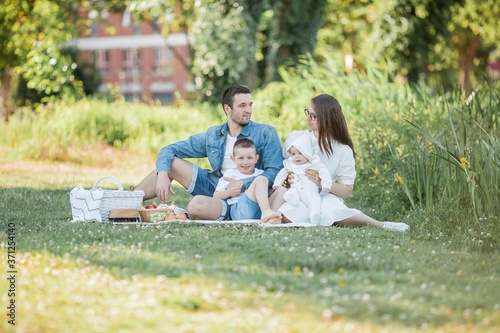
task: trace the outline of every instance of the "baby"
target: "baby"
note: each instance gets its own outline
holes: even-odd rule
[[[327,194],[330,190],[332,185],[332,179],[330,173],[320,159],[318,155],[313,154],[313,149],[309,137],[305,136],[301,136],[291,143],[286,152],[291,156],[283,162],[284,168],[280,170],[273,184],[273,189],[275,189],[283,183],[287,178],[289,173],[293,173],[293,182],[283,197],[286,201],[293,205],[297,205],[300,200],[309,208],[311,223],[317,225],[321,224],[321,202],[318,185],[308,179],[304,172],[308,169],[318,170],[321,181],[322,192]]]

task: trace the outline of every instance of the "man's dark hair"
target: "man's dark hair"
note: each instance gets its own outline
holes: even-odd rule
[[[239,85],[234,85],[225,89],[222,96],[222,105],[223,109],[225,104],[226,106],[226,104],[232,108],[233,108],[234,95],[239,94],[251,94],[250,90],[246,87]]]
[[[241,138],[243,139],[238,139],[235,143],[233,147],[233,156],[235,152],[235,150],[241,148],[252,148],[256,149],[255,145],[253,141],[247,138]]]

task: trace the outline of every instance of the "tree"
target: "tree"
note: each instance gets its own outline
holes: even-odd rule
[[[323,58],[330,56],[332,52],[343,53],[353,52],[358,63],[380,65],[388,59],[395,64],[396,72],[407,78],[411,82],[415,82],[432,73],[453,69],[460,72],[458,82],[467,95],[471,92],[471,74],[477,52],[483,41],[485,47],[495,47],[498,21],[500,14],[500,5],[497,1],[489,0],[480,2],[472,0],[402,0],[398,1],[374,0],[329,0],[325,23],[318,33],[320,42],[316,53]]]
[[[0,88],[0,115],[1,113],[6,120],[13,111],[13,107],[9,103],[8,99],[13,67],[18,63],[17,59],[15,43],[11,39],[11,29],[14,28],[22,13],[28,13],[32,11],[29,1],[8,1],[2,6],[0,6]]]
[[[492,45],[498,45],[498,19],[500,16],[500,2],[492,0],[481,1],[467,0],[460,1],[450,1],[450,6],[451,18],[448,26],[448,30],[451,35],[451,40],[455,47],[458,53],[458,60],[460,65],[459,78],[459,85],[468,97],[472,91],[471,76],[475,56],[481,43]]]
[[[458,84],[466,95],[470,95],[472,88],[472,76],[474,61],[482,42],[486,45],[493,45],[497,42],[498,18],[500,14],[500,4],[496,1],[491,0],[485,1],[463,0],[459,1],[449,0],[407,0],[400,2],[395,11],[408,19],[411,23],[412,28],[404,38],[410,42],[409,47],[415,46],[412,51],[405,54],[408,61],[417,60],[421,67],[420,71],[414,70],[410,79],[415,82],[419,72],[432,71],[450,67],[458,69]]]
[[[317,35],[326,6],[326,0],[238,0],[229,0],[225,1],[201,1],[197,3],[196,17],[193,29],[195,40],[195,51],[193,69],[197,89],[201,92],[206,100],[219,101],[218,97],[227,85],[237,83],[245,84],[252,88],[279,79],[278,71],[280,67],[294,66],[300,56],[313,52],[316,45]]]
[[[7,103],[10,89],[10,79],[14,73],[18,74],[27,82],[28,88],[35,89],[48,95],[53,94],[80,94],[82,85],[75,79],[73,74],[76,64],[72,61],[70,56],[62,54],[62,46],[71,40],[77,13],[77,0],[69,4],[63,1],[38,0],[34,1],[22,0],[18,1],[7,1],[5,5],[0,7],[0,21],[1,27],[0,52],[2,60],[0,64],[2,112],[6,121],[13,108]]]
[[[398,62],[394,54],[388,54],[388,50],[395,53],[397,49],[407,49],[408,41],[403,39],[409,28],[407,20],[394,13],[395,1],[367,0],[328,0],[326,12],[323,23],[318,33],[318,45],[315,50],[315,54],[319,62],[331,62],[332,57],[339,65],[344,61],[343,56],[351,53],[354,57],[354,66],[361,68],[373,66],[380,67],[386,57],[397,63],[396,67],[403,65]]]
[[[257,74],[255,55],[257,51],[256,46],[257,28],[263,9],[262,1],[230,1],[199,2],[196,9],[197,18],[192,29],[195,41],[193,65],[193,75],[195,79],[196,90],[200,93],[202,100],[218,102],[223,91],[228,85],[239,83],[254,88]]]
[[[269,42],[270,46],[267,56],[267,75],[271,81],[278,80],[278,69],[282,66],[288,67],[296,64],[299,56],[303,56],[309,53],[313,53],[316,45],[318,31],[322,24],[323,20],[323,16],[327,4],[327,0],[283,0],[279,1],[275,1],[272,9],[275,13],[275,18]]]

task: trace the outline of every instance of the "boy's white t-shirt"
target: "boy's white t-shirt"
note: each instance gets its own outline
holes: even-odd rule
[[[233,137],[228,134],[227,133],[226,140],[225,150],[223,162],[221,168],[221,173],[223,174],[228,170],[234,167],[236,167],[235,166],[234,162],[230,158],[232,154],[234,145],[237,140],[237,137]]]
[[[231,178],[235,180],[240,180],[251,177],[255,177],[259,175],[264,173],[264,170],[259,169],[255,167],[254,173],[250,175],[239,172],[236,167],[227,170],[224,174],[224,176],[219,179],[217,186],[215,191],[226,191],[226,186],[230,183],[224,178]],[[226,202],[230,205],[236,203],[240,199],[243,194],[243,192],[238,195],[239,196],[228,198]]]

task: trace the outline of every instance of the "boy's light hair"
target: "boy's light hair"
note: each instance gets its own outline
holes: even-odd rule
[[[253,148],[256,152],[256,148],[254,143],[252,140],[245,138],[243,138],[236,141],[233,147],[233,155],[237,154],[236,153],[236,150],[242,148]]]

